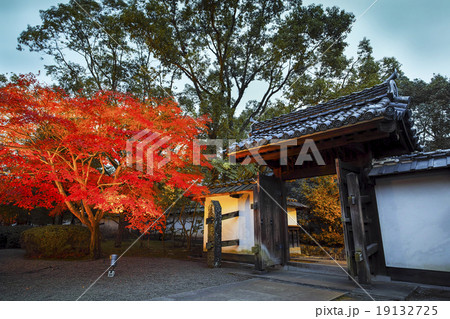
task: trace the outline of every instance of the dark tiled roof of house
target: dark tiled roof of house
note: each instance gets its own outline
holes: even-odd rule
[[[333,100],[320,104],[302,109],[262,122],[257,123],[252,125],[252,130],[249,138],[241,142],[231,145],[230,152],[268,144],[277,139],[288,139],[325,131],[345,126],[353,125],[360,122],[382,117],[389,119],[401,120],[405,118],[409,119],[411,112],[408,108],[409,101],[409,97],[398,96],[398,91],[394,79],[397,75],[394,73],[389,79],[382,83],[373,87]],[[415,133],[415,129],[411,128],[413,122],[410,122],[410,136],[414,139]],[[417,149],[420,149],[420,145],[416,144]]]
[[[252,190],[255,183],[254,181],[250,180],[246,180],[244,181],[235,181],[227,183],[219,184],[214,186],[209,189],[210,193],[211,194],[232,193],[243,191],[247,191]]]
[[[300,208],[308,208],[310,207],[306,205],[298,202],[296,199],[292,198],[287,198],[287,206],[295,207]]]
[[[373,160],[372,167],[373,167],[369,173],[369,176],[377,176],[397,174],[443,168],[450,168],[450,149],[445,150],[438,150],[430,152],[417,152],[410,154],[394,157]]]

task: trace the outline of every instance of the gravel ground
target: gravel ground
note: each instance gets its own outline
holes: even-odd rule
[[[105,275],[79,300],[148,300],[164,297],[175,294],[246,280],[252,278],[253,268],[240,265],[223,263],[222,268],[212,269],[207,268],[205,261],[194,261],[165,258],[131,257],[123,257],[118,262],[115,277],[109,278]],[[0,300],[20,300],[24,301],[41,300],[75,300],[109,267],[109,259],[74,261],[48,260],[33,260],[24,258],[24,251],[19,249],[0,249]],[[450,288],[431,288],[419,287],[406,299],[418,301],[450,300]],[[364,297],[350,295],[345,296],[339,300],[365,300]]]
[[[118,262],[115,277],[109,278],[105,275],[79,300],[148,300],[169,295],[248,279],[249,277],[245,275],[232,274],[230,268],[209,269],[204,262],[179,260],[166,258],[123,257]],[[24,251],[19,249],[1,249],[0,254],[0,300],[76,300],[89,286],[109,265],[109,259],[77,261],[43,260],[32,260],[24,258]]]
[[[438,289],[420,287],[414,291],[406,300],[411,301],[449,301],[450,299],[450,290],[444,288]]]

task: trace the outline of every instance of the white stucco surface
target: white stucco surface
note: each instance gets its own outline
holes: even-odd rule
[[[376,193],[384,251],[387,266],[391,267],[443,271],[450,271],[450,171],[446,171],[412,174],[378,178],[376,182]]]
[[[227,219],[222,221],[222,241],[229,240],[239,239],[239,246],[230,246],[221,248],[223,253],[244,253],[249,254],[251,253],[251,249],[254,245],[254,228],[253,211],[251,208],[251,203],[253,203],[253,191],[249,191],[245,192],[241,192],[244,194],[239,198],[233,198],[228,195],[224,195],[208,197],[205,200],[205,214],[204,223],[205,227],[203,244],[204,250],[206,250],[207,234],[207,228],[213,225],[206,225],[206,219],[209,205],[211,204],[211,200],[218,200],[222,208],[222,214],[226,214],[235,211],[239,211],[239,217]]]

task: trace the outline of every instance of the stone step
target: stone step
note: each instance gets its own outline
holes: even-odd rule
[[[343,271],[347,271],[346,267],[342,266],[345,269],[343,269],[337,265],[332,265],[316,263],[302,262],[289,261],[287,265],[285,266],[285,270],[294,271],[305,271],[305,270],[319,273],[339,275],[343,276],[347,276],[345,272]]]

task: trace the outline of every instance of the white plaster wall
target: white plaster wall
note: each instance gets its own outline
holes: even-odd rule
[[[378,178],[376,182],[376,194],[386,263],[387,267],[394,267],[442,271],[450,271],[450,171],[434,172],[412,174]]]
[[[233,198],[228,195],[215,196],[206,198],[205,203],[204,226],[203,248],[206,252],[207,232],[207,227],[213,227],[213,225],[206,225],[206,220],[208,212],[208,208],[211,203],[211,200],[218,200],[222,208],[222,214],[225,214],[239,210],[239,217],[228,219],[222,221],[222,240],[230,240],[239,239],[239,246],[229,246],[221,248],[223,253],[242,253],[249,254],[251,253],[251,249],[254,245],[254,228],[253,211],[250,207],[251,203],[253,203],[253,191],[243,192],[243,194],[240,198]]]
[[[297,212],[295,207],[289,207],[288,205],[287,209],[288,217],[288,226],[290,226],[297,225]]]

